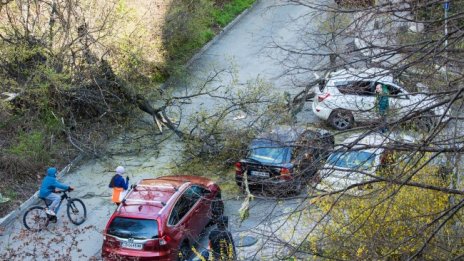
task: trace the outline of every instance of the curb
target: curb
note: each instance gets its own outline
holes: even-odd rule
[[[0,220],[0,227],[6,228],[4,227],[6,227],[11,223],[27,209],[34,204],[38,203],[38,195],[39,191],[36,191],[30,198],[25,201],[15,210],[14,210],[2,218]],[[60,178],[69,173],[70,170],[72,166],[73,166],[83,159],[85,157],[81,154],[78,156],[70,163],[58,173],[57,178]]]
[[[256,0],[253,4],[242,12],[229,23],[215,36],[208,42],[194,55],[193,55],[185,65],[186,68],[190,67],[194,61],[195,61],[208,49],[220,39],[222,38],[224,34],[231,30],[232,27],[236,24],[260,2],[262,1],[260,0]]]
[[[188,60],[184,66],[185,68],[189,68],[195,61],[199,59],[200,56],[221,38],[223,37],[223,35],[230,31],[232,27],[236,24],[260,2],[262,1],[260,0],[256,0],[251,6],[246,9],[236,17],[228,24],[216,35],[209,41],[200,49]],[[161,84],[160,89],[163,91],[167,89],[173,79],[170,77]]]
[[[258,4],[262,0],[256,0],[251,6],[246,9],[236,17],[227,25],[212,39],[203,46],[185,65],[187,68],[191,66],[193,62],[197,60],[202,54],[214,44],[237,23]],[[0,219],[0,227],[6,227],[14,220],[24,211],[32,205],[38,202],[38,190],[34,195],[20,205],[19,207]],[[59,172],[57,176],[59,178],[67,174],[73,165],[77,164],[79,161],[83,159],[83,155],[79,155],[69,164],[65,168]],[[165,83],[164,83],[161,88],[164,89]]]

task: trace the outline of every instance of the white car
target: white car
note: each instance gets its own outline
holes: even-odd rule
[[[378,134],[373,134],[365,137],[356,142],[359,136],[354,136],[345,140],[341,145],[337,146],[328,158],[324,167],[320,169],[319,174],[321,181],[317,188],[326,191],[333,191],[342,190],[352,185],[366,181],[370,179],[369,174],[375,175],[376,168],[380,163],[380,157],[384,150],[380,148],[373,148],[359,149],[368,146],[379,146],[386,140],[385,136]],[[353,146],[351,150],[346,150],[345,146],[355,142],[357,144]]]
[[[316,116],[323,120],[328,121],[330,125],[339,130],[343,130],[351,128],[355,122],[373,122],[378,121],[379,116],[375,109],[376,101],[375,84],[380,83],[387,86],[389,91],[389,109],[387,117],[388,121],[401,118],[411,112],[419,110],[431,105],[437,101],[435,97],[422,94],[410,94],[405,89],[395,82],[392,76],[386,70],[375,68],[364,70],[356,70],[354,69],[337,71],[329,74],[320,86],[316,89],[312,109]],[[445,109],[441,106],[434,109],[422,119],[427,119],[429,124],[431,117],[444,114]]]
[[[318,189],[326,191],[334,191],[343,190],[353,185],[362,183],[366,181],[372,180],[375,176],[378,168],[381,164],[382,158],[386,153],[384,149],[379,147],[383,145],[391,144],[397,142],[413,143],[416,139],[408,135],[393,133],[387,136],[379,133],[375,133],[363,137],[359,135],[354,135],[344,141],[335,147],[334,151],[330,154],[323,168],[319,169],[319,176],[321,179]]]

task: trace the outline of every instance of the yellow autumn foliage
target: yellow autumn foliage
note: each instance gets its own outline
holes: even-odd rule
[[[450,202],[450,194],[439,191],[404,185],[398,185],[388,182],[374,183],[373,188],[364,190],[362,194],[352,195],[335,195],[313,202],[328,215],[328,219],[323,227],[319,243],[324,246],[322,250],[326,256],[348,260],[402,260],[412,256],[419,252],[418,258],[425,260],[442,260],[464,255],[463,212],[462,208],[440,228],[438,227],[446,220],[448,214],[434,222],[452,206]],[[377,175],[403,181],[414,182],[444,188],[449,187],[450,172],[443,175],[438,165],[426,164],[432,155],[416,153],[406,159],[396,154],[397,163],[393,160],[389,166],[378,171]],[[458,202],[464,198],[454,195],[454,202]],[[431,238],[424,250],[420,251],[429,238]]]

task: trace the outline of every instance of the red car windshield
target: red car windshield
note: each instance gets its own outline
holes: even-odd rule
[[[116,217],[111,223],[108,229],[108,234],[114,236],[123,238],[144,239],[151,239],[158,238],[158,224],[156,220],[140,219],[129,218],[121,217]]]

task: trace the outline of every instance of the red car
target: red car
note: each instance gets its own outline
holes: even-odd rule
[[[140,181],[130,190],[121,204],[111,217],[105,229],[102,250],[102,256],[104,260],[184,260],[191,255],[191,248],[198,239],[201,232],[207,225],[217,217],[223,214],[224,207],[219,186],[209,179],[195,176],[167,176],[154,179],[145,179]]]

